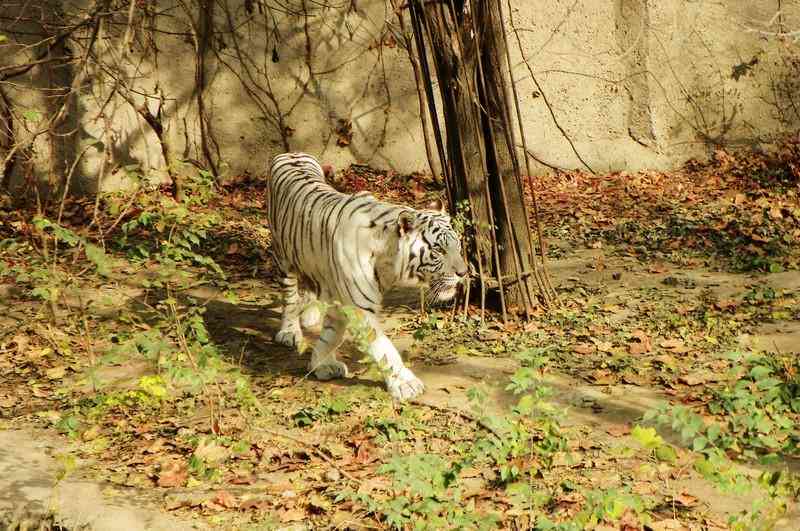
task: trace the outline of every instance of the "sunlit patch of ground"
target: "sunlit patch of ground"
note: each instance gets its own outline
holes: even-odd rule
[[[743,187],[734,163],[719,159],[715,171],[597,177],[560,175],[544,181],[540,207],[550,236],[550,271],[562,302],[527,324],[504,325],[492,317],[481,323],[478,311],[393,312],[385,325],[428,391],[411,405],[392,405],[374,368],[363,362],[352,341],[344,344],[342,355],[354,374],[352,379],[321,383],[306,375],[308,357],[272,343],[281,306],[267,256],[269,234],[263,223],[263,182],[232,182],[207,206],[223,216],[202,249],[228,273],[225,279],[188,264],[186,281],[159,282],[159,264],[108,245],[117,261],[109,277],[86,272],[85,258],[65,251],[59,266],[71,271],[53,305],[31,296],[31,280],[20,279],[18,269],[37,255],[23,227],[11,232],[12,215],[4,214],[0,300],[0,426],[30,434],[48,433],[50,447],[41,451],[57,457],[48,473],[101,486],[109,499],[126,498],[219,528],[305,529],[387,527],[393,501],[409,492],[385,466],[401,456],[435,455],[455,464],[494,432],[480,415],[506,416],[519,398],[506,388],[519,367],[518,353],[531,352],[545,361],[535,370],[557,411],[566,446],[543,459],[522,452],[509,461],[539,495],[539,513],[564,522],[590,507],[611,505],[603,524],[638,530],[646,514],[650,529],[717,529],[764,493],[722,494],[693,468],[693,445],[667,426],[659,432],[674,449],[663,454],[644,448],[632,433],[646,412],[666,402],[687,407],[710,423],[725,417],[711,408],[742,363],[728,353],[759,353],[789,385],[800,342],[800,276],[797,272],[796,194]],[[499,514],[504,526],[525,525],[528,512],[497,463],[481,459],[458,471],[459,500],[477,514]],[[393,199],[421,204],[438,193],[429,180],[354,167],[337,175],[337,185],[346,190],[371,189]],[[764,453],[757,437],[790,444],[798,430],[738,432],[742,443],[726,450],[733,459]],[[67,225],[85,226],[88,205],[68,207]],[[615,502],[646,499],[646,507],[613,511]],[[798,521],[792,508],[777,527],[796,530]],[[786,460],[772,466],[795,468],[796,453],[784,444]],[[420,462],[416,473],[425,479],[435,476],[435,465]],[[0,467],[14,458],[13,447],[0,452]],[[18,494],[0,498],[8,507]],[[436,495],[447,500],[453,493],[444,489]]]

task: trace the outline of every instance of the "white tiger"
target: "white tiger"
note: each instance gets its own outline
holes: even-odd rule
[[[281,327],[274,338],[277,342],[290,347],[299,347],[303,340],[302,327],[312,326],[320,320],[315,305],[309,308],[307,303],[315,297],[329,303],[319,340],[313,348],[308,370],[321,380],[350,376],[347,366],[336,358],[335,351],[343,340],[347,324],[340,305],[351,306],[357,309],[374,332],[369,347],[370,356],[386,370],[386,388],[396,400],[408,400],[422,393],[425,386],[404,364],[400,354],[380,328],[379,317],[384,293],[394,286],[410,287],[428,285],[429,301],[445,301],[453,298],[458,284],[467,276],[468,270],[461,253],[460,238],[453,228],[449,216],[439,211],[413,209],[380,201],[366,191],[350,195],[338,192],[326,183],[321,165],[311,156],[301,153],[284,153],[273,158],[268,185],[269,202],[267,213],[272,235],[273,251],[282,276],[284,303]]]

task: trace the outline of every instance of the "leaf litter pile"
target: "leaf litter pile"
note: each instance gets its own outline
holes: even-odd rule
[[[689,163],[685,168],[668,173],[651,171],[629,174],[592,175],[580,172],[558,173],[540,178],[538,195],[548,236],[573,242],[609,243],[618,245],[616,252],[647,260],[668,260],[685,265],[702,265],[715,269],[773,272],[800,267],[797,248],[800,244],[800,164],[800,138],[785,141],[776,153],[755,153],[734,156],[722,150],[716,152],[709,164]]]
[[[66,473],[102,482],[108,489],[226,529],[484,528],[639,529],[748,529],[791,512],[800,484],[793,474],[768,473],[762,486],[746,492],[757,472],[741,473],[737,463],[770,463],[774,471],[798,456],[800,399],[797,350],[747,342],[765,332],[800,334],[798,145],[789,141],[775,153],[741,156],[718,152],[708,164],[690,164],[676,172],[602,175],[561,173],[539,178],[537,196],[562,304],[527,323],[480,322],[477,309],[406,315],[396,335],[406,337],[405,358],[431,375],[428,398],[401,407],[391,403],[374,368],[361,363],[354,343],[345,343],[344,356],[357,378],[319,384],[305,374],[307,359],[271,342],[281,311],[263,213],[266,202],[262,179],[234,177],[214,187],[200,178],[179,201],[168,191],[104,198],[96,216],[93,202],[68,200],[60,220],[43,221],[6,200],[0,213],[0,427],[57,430],[71,459]],[[335,174],[335,185],[345,191],[369,190],[388,200],[421,206],[441,194],[441,186],[427,175],[401,175],[356,165]],[[497,359],[508,361],[503,383],[462,385],[468,367],[483,367]],[[641,394],[643,402],[621,416],[614,403]],[[560,387],[588,390],[584,395],[552,392]]]

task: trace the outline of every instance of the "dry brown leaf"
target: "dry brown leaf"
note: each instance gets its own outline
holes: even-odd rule
[[[56,366],[45,371],[45,375],[51,380],[55,380],[63,378],[66,372],[66,366]]]
[[[684,507],[689,508],[695,506],[698,502],[698,498],[687,493],[683,492],[673,498],[674,502]]]
[[[202,460],[207,463],[212,464],[218,463],[224,461],[230,454],[230,450],[210,438],[202,438],[194,452],[194,456]]]
[[[631,510],[627,509],[623,514],[619,521],[619,531],[638,531],[642,529],[642,526],[636,514]]]
[[[665,339],[658,344],[663,348],[670,350],[676,350],[680,349],[684,346],[684,342],[680,339]]]
[[[219,490],[209,502],[209,507],[213,508],[217,508],[230,509],[238,507],[238,502],[235,497],[229,492],[225,490]]]
[[[164,438],[159,438],[155,440],[143,450],[144,453],[155,454],[161,452],[164,448],[167,442]]]
[[[10,409],[12,407],[18,402],[18,398],[14,396],[10,395],[4,395],[0,397],[0,408],[6,408]]]
[[[714,304],[715,307],[720,310],[725,310],[729,309],[734,308],[738,305],[737,301],[732,299],[726,299],[724,300],[716,301]]]
[[[678,377],[679,382],[692,386],[720,380],[719,376],[707,370],[700,370],[689,374]]]
[[[610,435],[616,437],[629,435],[631,432],[631,426],[628,424],[613,424],[606,427],[606,432]]]
[[[612,352],[613,348],[613,343],[604,341],[596,341],[596,347],[599,352],[603,352],[607,353]]]
[[[573,346],[573,351],[578,354],[586,355],[591,354],[595,352],[595,348],[593,345],[586,343],[578,343]]]
[[[292,508],[284,511],[280,514],[280,518],[281,522],[285,523],[290,522],[302,521],[306,519],[306,514],[305,510],[298,508]]]
[[[689,529],[676,519],[666,519],[657,522],[653,522],[648,526],[654,531],[681,531]]]
[[[640,355],[648,352],[651,350],[647,346],[642,343],[631,343],[628,347],[629,353],[632,355]]]
[[[38,398],[48,398],[51,394],[51,390],[41,385],[34,385],[29,389],[32,395]]]
[[[180,487],[184,485],[188,477],[188,471],[185,463],[175,461],[160,473],[157,483],[159,487]]]
[[[591,372],[591,377],[596,384],[602,385],[606,385],[611,384],[616,382],[616,376],[609,371],[605,369],[596,369]]]
[[[239,509],[244,510],[252,510],[250,509],[261,511],[268,509],[271,505],[267,499],[261,498],[253,498],[251,499],[247,499],[242,501],[239,506]]]

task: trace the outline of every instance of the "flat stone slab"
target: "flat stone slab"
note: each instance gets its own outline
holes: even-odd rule
[[[64,445],[46,434],[19,430],[0,431],[0,527],[5,529],[15,517],[27,518],[31,529],[39,529],[39,521],[49,521],[70,530],[111,531],[188,531],[208,528],[199,522],[183,521],[158,508],[148,507],[148,503],[140,503],[136,492],[131,492],[108,494],[103,484],[90,481],[70,479],[69,475],[58,481],[59,473],[65,469],[50,453],[54,449]]]

